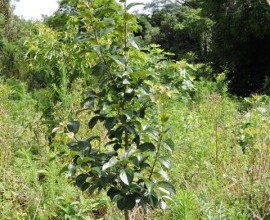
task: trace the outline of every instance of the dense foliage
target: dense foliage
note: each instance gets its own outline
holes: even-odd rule
[[[221,1],[204,0],[200,1],[186,1],[182,2],[162,1],[154,1],[148,6],[154,11],[149,15],[142,15],[138,17],[142,27],[141,33],[145,42],[158,43],[166,50],[175,53],[176,57],[187,58],[196,62],[210,62],[217,72],[226,71],[228,72],[227,78],[230,82],[231,91],[239,95],[247,96],[253,93],[263,93],[268,91],[269,76],[270,72],[268,63],[270,59],[269,38],[270,34],[269,7],[265,0],[243,1]]]
[[[234,97],[230,91],[247,97],[251,93],[269,93],[269,18],[270,8],[265,0],[241,1],[192,0],[180,1],[159,0],[147,5],[150,14],[132,14],[128,12],[135,4],[128,4],[124,1],[106,0],[61,0],[58,12],[40,22],[26,21],[15,16],[8,0],[2,0],[0,5],[0,143],[2,147],[0,153],[0,219],[188,219],[268,219],[270,215],[269,202],[269,190],[270,100],[268,96],[255,94],[245,98]]]
[[[204,1],[204,7],[205,13],[211,16],[211,18],[214,22],[214,25],[212,29],[212,56],[211,60],[215,60],[215,65],[225,68],[229,71],[228,77],[232,83],[232,91],[238,94],[246,96],[252,93],[260,93],[268,87],[268,78],[270,74],[270,69],[268,63],[270,59],[270,44],[269,40],[270,36],[270,11],[267,2],[263,0],[258,0],[254,1],[239,1],[235,2],[229,1],[223,1],[217,4],[217,1]]]

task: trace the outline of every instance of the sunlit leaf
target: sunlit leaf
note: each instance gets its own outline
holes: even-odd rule
[[[124,184],[129,185],[130,185],[133,180],[134,176],[134,174],[133,170],[129,169],[123,169],[125,170],[121,170],[120,174],[120,178]]]
[[[159,161],[160,161],[162,165],[168,169],[170,169],[172,166],[171,160],[167,157],[165,156],[161,156],[160,158],[159,156]]]
[[[102,166],[102,170],[104,171],[107,170],[107,169],[112,167],[118,163],[118,160],[117,159],[113,157],[114,158],[112,158],[106,163]]]
[[[162,191],[165,190],[169,192],[169,193],[176,194],[176,191],[174,186],[170,183],[166,181],[161,181],[157,183],[156,182],[156,186],[162,190]]]

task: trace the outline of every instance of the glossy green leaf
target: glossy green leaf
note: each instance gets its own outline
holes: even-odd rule
[[[67,144],[70,149],[70,150],[75,151],[81,151],[87,149],[85,148],[90,148],[91,146],[89,142],[87,141],[79,141],[77,142],[70,142]]]
[[[111,130],[115,125],[117,122],[117,118],[115,117],[109,117],[105,119],[104,125],[107,130]]]
[[[76,181],[75,181],[77,186],[80,187],[85,183],[87,178],[88,178],[88,175],[84,174],[80,174],[80,175],[76,177]]]
[[[164,141],[164,148],[168,150],[168,151],[172,153],[173,150],[175,146],[174,143],[171,139],[168,139]]]
[[[100,34],[101,37],[106,35],[110,33],[114,30],[114,27],[110,27],[100,30],[99,34]]]
[[[159,170],[158,173],[167,181],[169,181],[169,177],[168,173],[163,170]]]
[[[124,57],[119,55],[112,55],[110,56],[112,60],[116,62],[118,64],[122,66],[125,66],[126,61]]]
[[[159,200],[156,195],[151,195],[149,199],[150,199],[150,203],[153,208],[157,208],[159,203]]]
[[[117,159],[113,157],[114,158],[112,158],[106,163],[102,166],[102,170],[104,171],[108,169],[109,168],[113,167],[114,166],[118,163],[118,160]]]
[[[114,150],[116,151],[122,148],[122,145],[120,144],[115,144],[113,147]]]
[[[80,189],[83,191],[87,190],[90,186],[91,184],[88,182],[86,182],[80,186]]]
[[[133,125],[131,124],[123,124],[123,125],[127,131],[133,134],[137,133],[136,132]]]
[[[156,150],[156,146],[155,148],[154,144],[150,143],[144,143],[142,144],[137,148],[141,151],[155,151]]]
[[[133,156],[128,159],[137,167],[140,167],[139,160],[137,156]]]
[[[70,122],[67,126],[67,128],[69,132],[73,132],[75,134],[79,131],[80,127],[80,122],[78,121],[74,121]]]
[[[156,186],[162,190],[162,191],[165,190],[169,192],[169,193],[176,194],[176,191],[174,186],[170,183],[166,181],[161,181],[157,183],[156,182]]]
[[[136,203],[136,197],[133,195],[127,195],[125,196],[121,199],[117,201],[117,207],[121,210],[131,210],[135,207]]]
[[[104,73],[106,69],[106,65],[104,63],[100,63],[96,65],[92,68],[92,71],[95,76],[99,76],[103,74]]]
[[[119,190],[113,187],[112,187],[108,190],[107,195],[111,198],[109,199],[113,200],[115,196],[120,195],[121,195],[121,190]]]
[[[130,185],[133,180],[134,176],[134,173],[132,169],[123,169],[125,170],[121,170],[120,173],[120,178],[123,183],[127,185]]]
[[[91,129],[93,129],[95,125],[96,125],[99,120],[100,117],[99,116],[95,116],[92,118],[91,119],[88,124],[88,127]]]
[[[168,169],[170,169],[172,166],[171,160],[167,157],[166,156],[162,156],[157,159],[161,162],[162,165]]]

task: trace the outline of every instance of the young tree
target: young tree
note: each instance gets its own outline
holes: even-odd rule
[[[77,171],[75,178],[76,185],[84,191],[91,193],[98,191],[105,190],[110,198],[117,203],[118,208],[125,211],[125,218],[129,220],[129,213],[136,205],[142,207],[145,211],[149,206],[155,208],[160,207],[165,208],[166,202],[175,191],[174,187],[169,181],[168,175],[165,171],[171,168],[171,162],[168,156],[173,147],[172,141],[166,137],[168,116],[166,109],[167,97],[171,93],[166,87],[154,84],[159,70],[158,62],[164,58],[159,50],[148,47],[141,50],[132,35],[132,31],[136,26],[134,16],[127,12],[134,4],[127,5],[126,1],[121,1],[125,8],[119,11],[119,4],[109,0],[105,6],[103,1],[93,1],[79,0],[74,8],[76,12],[70,22],[75,26],[76,34],[77,50],[81,56],[89,59],[88,74],[96,78],[90,84],[86,96],[83,109],[78,111],[77,118],[82,111],[90,110],[90,119],[88,123],[89,137],[82,137],[80,133],[82,123],[75,117],[67,126],[67,131],[71,133],[73,138],[68,144],[73,156],[73,162],[69,167],[73,171],[75,166]],[[96,134],[92,131],[98,124],[102,124],[105,130],[106,138]],[[108,3],[112,3],[109,8]]]

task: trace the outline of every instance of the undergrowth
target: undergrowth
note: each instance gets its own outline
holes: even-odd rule
[[[176,142],[173,158],[174,167],[170,172],[171,178],[177,189],[177,193],[167,211],[160,210],[147,212],[147,219],[182,219],[190,220],[195,219],[270,219],[269,199],[270,195],[269,184],[269,169],[270,161],[269,157],[270,135],[270,97],[257,95],[241,100],[227,96],[226,92],[220,93],[213,91],[201,94],[199,90],[188,101],[177,98],[168,101],[171,127],[170,135]],[[42,92],[28,92],[25,84],[10,79],[0,83],[0,143],[1,147],[0,156],[0,219],[124,219],[123,215],[110,203],[104,194],[91,196],[81,193],[71,184],[72,176],[68,176],[61,164],[66,164],[69,160],[66,144],[68,137],[63,133],[51,134],[52,126],[44,114],[44,109],[52,111],[50,117],[62,122],[63,128],[69,119],[64,119],[64,112],[61,102],[47,102],[48,106],[39,104],[39,96],[43,97]],[[65,105],[72,116],[81,104],[75,101],[82,91],[79,80],[70,89]],[[53,144],[49,144],[49,136],[53,136]],[[81,117],[89,117],[83,113]],[[97,133],[102,131],[97,128]]]

